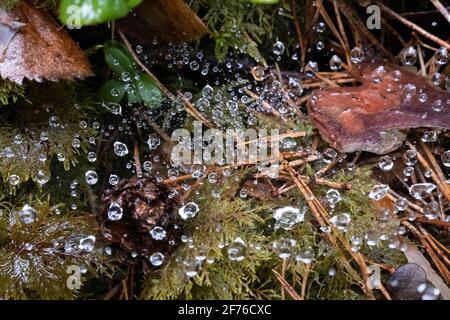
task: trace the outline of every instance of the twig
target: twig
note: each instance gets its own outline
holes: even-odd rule
[[[362,277],[362,288],[364,292],[369,299],[375,299],[369,280],[368,269],[364,259],[361,253],[352,251],[351,246],[346,238],[341,235],[330,222],[327,211],[302,179],[300,179],[295,171],[283,157],[280,153],[279,156],[280,161],[288,172],[302,194],[306,202],[310,208],[315,218],[320,226],[326,226],[331,228],[332,232],[323,234],[324,237],[328,239],[335,248],[339,250],[342,246],[338,244],[338,240],[343,246],[347,252],[356,262],[359,265]],[[343,260],[345,267],[350,271],[354,271],[350,264],[344,262],[347,260]]]
[[[173,101],[177,101],[176,96],[171,93],[157,78],[141,61],[132,48],[130,43],[126,37],[122,32],[123,31],[118,30],[119,35],[133,58],[138,65],[146,72],[155,84],[167,97]],[[185,110],[189,113],[194,117],[202,122],[207,126],[211,128],[213,127],[211,123],[200,114],[200,116],[198,112],[187,99],[183,98],[182,100],[185,106]]]
[[[143,176],[141,164],[139,153],[139,150],[137,142],[134,145],[134,157],[136,172],[138,178],[142,177]]]
[[[312,263],[308,264],[306,264],[302,279],[301,295],[300,296],[303,301],[305,298],[307,282],[312,265]]]
[[[439,0],[431,0],[432,3],[437,9],[445,18],[450,24],[450,14],[447,8],[445,8]]]
[[[430,33],[414,23],[400,15],[391,9],[389,8],[379,1],[374,2],[385,12],[392,17],[396,19],[411,29],[417,32],[423,36],[427,38],[445,48],[450,49],[450,44],[443,40]]]
[[[272,271],[275,275],[277,279],[285,290],[286,290],[293,300],[303,300],[292,287],[276,270],[272,269]]]
[[[300,50],[300,65],[301,69],[304,65],[305,59],[305,49],[302,32],[301,30],[300,23],[299,23],[296,11],[296,4],[297,0],[292,0],[291,3],[291,9],[294,20],[294,24],[297,38],[299,42]]]

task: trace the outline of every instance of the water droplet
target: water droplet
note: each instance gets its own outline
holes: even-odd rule
[[[448,48],[442,47],[435,52],[434,58],[437,64],[441,65],[445,65],[449,60],[449,53],[447,49]]]
[[[94,152],[89,152],[87,155],[87,160],[92,163],[93,161],[94,163],[97,159],[96,153]]]
[[[283,43],[279,41],[276,41],[273,47],[273,53],[278,56],[282,55],[284,53],[285,47]]]
[[[337,55],[333,55],[331,59],[330,60],[329,65],[330,63],[330,69],[334,71],[340,70],[342,65],[342,61]]]
[[[316,26],[315,28],[316,32],[321,33],[323,33],[326,27],[324,22],[319,22]]]
[[[111,255],[112,253],[112,248],[108,246],[104,248],[104,251],[106,255]]]
[[[8,177],[8,181],[11,186],[16,186],[20,183],[21,179],[20,176],[16,175],[17,174],[13,174]]]
[[[412,197],[416,199],[420,200],[431,194],[432,191],[436,189],[436,185],[432,183],[416,183],[418,184],[414,184],[409,188],[409,192]]]
[[[429,219],[435,219],[439,218],[440,212],[440,207],[438,202],[433,200],[426,204],[424,208],[424,215]]]
[[[290,238],[286,238],[282,237],[282,238],[276,240],[272,243],[272,247],[274,248],[276,253],[279,258],[285,259],[289,257],[293,251],[294,248],[296,244],[296,240]]]
[[[334,208],[336,204],[337,203],[342,200],[342,198],[338,190],[335,189],[331,189],[327,191],[326,196],[328,202],[331,208]]]
[[[152,134],[151,136],[150,134],[148,141],[147,139],[147,143],[149,146],[150,150],[154,150],[157,149],[161,142],[159,136],[155,135],[157,134]]]
[[[404,168],[403,173],[406,177],[409,177],[413,175],[414,173],[414,168],[409,166],[408,166]]]
[[[117,221],[121,219],[123,215],[123,210],[119,203],[115,202],[112,202],[109,207],[108,210],[107,215],[108,213],[108,219],[112,221]]]
[[[122,81],[127,82],[131,81],[131,77],[129,73],[127,72],[123,72],[121,75],[121,77]]]
[[[233,261],[240,261],[244,260],[246,252],[246,245],[243,239],[239,237],[235,239],[234,239],[232,243],[228,246],[228,251],[227,249],[229,259]]]
[[[56,128],[60,126],[61,124],[61,120],[56,116],[51,116],[49,119],[49,126],[53,128]]]
[[[390,171],[393,167],[394,163],[390,157],[388,156],[384,156],[379,159],[379,168],[384,171]]]
[[[325,45],[322,41],[318,41],[316,45],[317,50],[320,51],[323,49],[324,49]]]
[[[117,97],[121,94],[120,93],[119,89],[115,88],[112,88],[110,91],[111,96],[113,97]]]
[[[73,139],[72,142],[72,147],[76,149],[79,148],[80,148],[81,144],[80,140],[78,139]]]
[[[374,200],[377,201],[378,201],[384,198],[387,193],[389,189],[389,186],[384,184],[378,184],[380,185],[375,185],[372,190],[369,194],[369,198]]]
[[[162,253],[158,252],[154,253],[149,257],[149,259],[150,263],[154,266],[157,267],[162,265],[165,259],[164,255]]]
[[[323,153],[323,159],[325,163],[330,163],[332,162],[336,159],[337,155],[337,151],[331,148],[327,148]]]
[[[396,199],[395,204],[395,209],[400,212],[406,210],[407,206],[408,206],[407,201],[407,199],[403,197],[400,197]]]
[[[251,72],[253,76],[256,81],[260,81],[264,80],[266,76],[265,72],[265,68],[262,66],[256,66],[251,69]]]
[[[364,53],[362,49],[358,47],[354,47],[351,51],[350,54],[350,58],[352,62],[352,63],[356,64],[360,63],[364,61]]]
[[[95,236],[91,236],[93,235],[80,239],[79,246],[78,246],[80,250],[87,253],[92,252],[95,246],[95,242],[96,240]]]
[[[151,162],[149,161],[145,161],[143,164],[143,169],[148,172],[152,170],[152,166],[153,166]]]
[[[119,182],[119,177],[117,175],[113,174],[110,175],[108,180],[110,185],[114,186],[118,184],[117,183]]]
[[[191,61],[189,65],[190,69],[194,71],[198,70],[200,67],[200,66],[199,62],[194,60],[195,61]]]
[[[96,184],[98,181],[98,176],[96,172],[91,170],[88,170],[85,174],[85,179],[87,183],[87,184],[92,185]]]
[[[127,147],[124,143],[117,141],[114,144],[114,152],[117,156],[121,157],[126,156],[129,152]]]
[[[150,234],[154,240],[160,241],[166,238],[166,232],[163,228],[159,226],[155,226],[150,232]]]
[[[429,142],[433,142],[437,141],[437,132],[435,131],[425,131],[422,136],[421,139],[422,141],[427,143]]]
[[[218,177],[217,173],[213,172],[209,174],[208,175],[208,182],[212,184],[214,184],[218,182]]]
[[[404,157],[404,163],[408,166],[414,166],[417,162],[417,151],[415,150],[407,150],[404,154],[403,159]]]
[[[345,232],[351,220],[350,215],[346,213],[342,213],[344,214],[339,214],[331,218],[330,221],[337,229]]]
[[[180,208],[178,212],[181,218],[184,220],[192,218],[198,213],[199,209],[198,205],[194,202],[190,202]]]
[[[428,283],[425,283],[418,286],[417,291],[419,293],[421,293],[421,300],[438,300],[440,295],[440,291],[439,289],[427,284]]]
[[[314,249],[313,251],[312,247],[307,247],[305,248],[301,248],[295,258],[296,260],[297,261],[302,262],[306,264],[310,264],[313,260],[315,256]]]
[[[190,278],[196,276],[199,272],[201,268],[201,262],[195,259],[195,258],[188,257],[182,260],[182,264],[183,270],[186,276]]]
[[[426,102],[428,97],[426,93],[420,93],[419,96],[419,101],[423,103]]]
[[[34,208],[27,204],[25,204],[18,214],[21,221],[25,224],[30,224],[35,222],[37,212],[36,211]]]
[[[444,106],[443,102],[441,101],[443,100],[437,100],[432,103],[432,109],[437,112],[441,112],[443,110]]]
[[[445,151],[442,155],[441,158],[441,160],[442,162],[445,167],[450,167],[450,150]]]
[[[50,179],[50,172],[44,171],[46,170],[39,169],[35,175],[34,179],[37,183],[41,185],[41,186],[47,183]]]
[[[402,56],[402,63],[407,66],[413,65],[416,63],[417,59],[417,52],[415,48],[411,46],[409,47],[403,51]]]
[[[276,228],[280,227],[281,228],[287,230],[291,229],[298,223],[304,221],[304,217],[306,209],[302,210],[289,206],[276,209],[274,213],[273,212],[273,217],[276,221]]]

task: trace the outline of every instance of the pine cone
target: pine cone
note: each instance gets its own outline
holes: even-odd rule
[[[141,261],[145,261],[144,265],[156,267],[149,262],[149,255],[160,252],[166,259],[180,239],[182,232],[180,220],[177,213],[178,199],[170,191],[166,185],[157,182],[149,177],[125,179],[120,182],[111,190],[106,190],[102,197],[99,216],[101,231],[105,246],[109,246],[112,250],[112,254],[117,257],[120,261],[135,264]]]

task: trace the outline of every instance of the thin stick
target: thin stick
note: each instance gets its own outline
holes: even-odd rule
[[[311,268],[311,262],[310,264],[306,264],[305,269],[303,275],[302,282],[301,293],[300,297],[301,297],[303,301],[305,298],[307,282]]]
[[[296,12],[296,4],[297,0],[292,0],[291,3],[291,9],[294,20],[294,24],[297,38],[299,42],[300,50],[300,65],[301,69],[304,65],[305,59],[305,49],[302,32],[301,29]]]
[[[173,101],[177,101],[177,99],[157,78],[141,61],[134,51],[130,43],[126,37],[122,32],[123,31],[118,30],[119,35],[133,58],[137,64],[141,67],[152,80],[159,89],[169,98]],[[183,98],[183,104],[184,102],[186,112],[190,113],[193,117],[203,122],[207,126],[211,128],[213,127],[209,121],[207,120],[200,114],[200,116],[198,112],[187,99]]]
[[[450,24],[450,13],[448,11],[442,4],[439,0],[431,0],[432,3],[445,18]]]
[[[285,278],[287,266],[287,260],[288,259],[284,258],[282,264],[282,271],[281,275],[284,280]],[[285,300],[285,290],[284,286],[282,286],[281,291],[281,299],[284,300]]]
[[[303,300],[287,281],[275,270],[273,269],[272,271],[275,275],[277,279],[280,283],[282,286],[282,288],[286,289],[286,290],[293,300]]]
[[[450,50],[450,44],[443,40],[430,33],[414,23],[400,15],[391,9],[389,8],[379,1],[374,2],[385,12],[392,17],[396,19],[411,29],[441,46],[446,48]]]
[[[134,157],[136,172],[138,178],[142,177],[143,176],[141,164],[139,153],[139,150],[137,142],[134,145]]]

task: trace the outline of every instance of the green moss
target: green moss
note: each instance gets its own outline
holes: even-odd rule
[[[3,209],[0,216],[0,228],[2,236],[0,244],[0,298],[5,299],[55,299],[60,298],[71,299],[76,295],[76,291],[69,289],[66,284],[68,275],[67,268],[72,265],[86,268],[88,272],[86,275],[104,271],[108,266],[105,258],[102,254],[95,250],[89,253],[82,252],[78,247],[80,239],[89,235],[95,235],[95,231],[80,214],[64,211],[59,215],[55,214],[55,210],[61,206],[50,206],[48,199],[43,202],[36,200],[27,201],[36,211],[36,217],[34,222],[30,224],[24,224],[19,217],[19,213],[24,203]],[[4,203],[3,207],[8,207]]]

